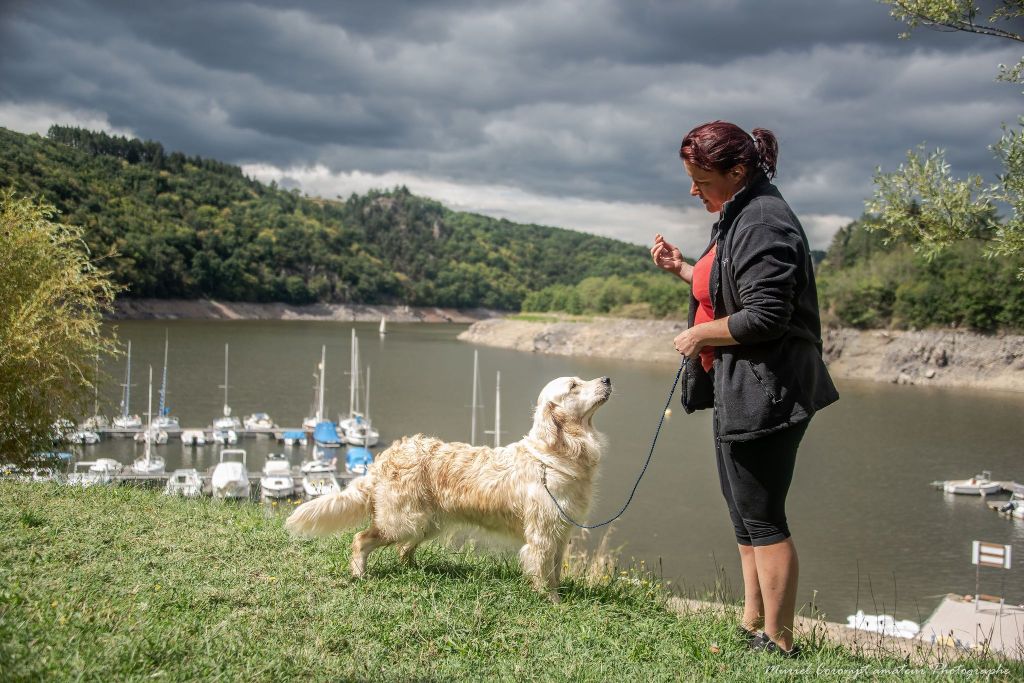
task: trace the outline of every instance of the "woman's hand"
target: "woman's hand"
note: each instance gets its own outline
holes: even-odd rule
[[[679,353],[688,358],[695,358],[706,344],[706,340],[701,329],[705,325],[696,325],[685,330],[674,338],[674,346]]]
[[[684,261],[679,249],[667,242],[661,234],[656,234],[654,245],[651,249],[651,256],[656,266],[671,273],[675,274],[685,281],[690,282],[692,278],[692,266]]]

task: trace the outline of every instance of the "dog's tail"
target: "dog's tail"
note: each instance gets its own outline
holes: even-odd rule
[[[372,473],[354,479],[342,492],[320,497],[299,506],[286,520],[285,527],[295,535],[307,537],[327,535],[360,525],[370,515],[370,496],[372,488]]]

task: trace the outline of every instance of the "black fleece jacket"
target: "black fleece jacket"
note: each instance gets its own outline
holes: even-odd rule
[[[712,392],[692,391],[693,386],[707,383],[708,378],[696,376],[705,372],[700,362],[687,363],[689,392],[683,392],[686,412],[714,406],[718,415],[718,438],[722,441],[747,441],[809,419],[816,411],[838,400],[838,395],[822,359],[821,327],[814,275],[807,238],[800,223],[776,187],[760,174],[723,206],[705,255],[712,245],[718,246],[710,274],[710,292],[716,318],[729,316],[728,329],[738,345],[716,347],[711,379]],[[693,325],[698,303],[690,293],[689,324]]]

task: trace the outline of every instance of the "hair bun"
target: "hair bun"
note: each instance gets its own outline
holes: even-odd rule
[[[762,128],[754,128],[751,135],[754,141],[758,159],[758,166],[765,174],[770,179],[774,177],[776,173],[778,154],[778,141],[775,135],[770,130]]]

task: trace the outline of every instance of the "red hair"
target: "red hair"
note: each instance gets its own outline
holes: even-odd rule
[[[680,149],[680,157],[688,162],[706,170],[712,170],[722,173],[739,164],[745,165],[749,173],[754,169],[759,169],[770,179],[775,176],[778,156],[778,140],[770,130],[755,127],[750,135],[734,124],[720,120],[703,124],[694,128],[684,137]]]

